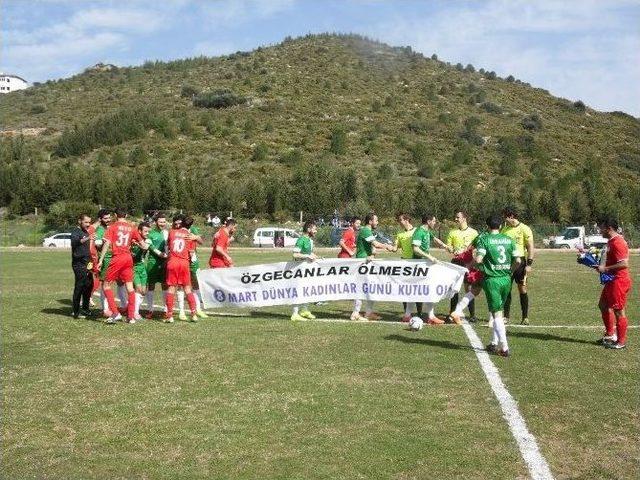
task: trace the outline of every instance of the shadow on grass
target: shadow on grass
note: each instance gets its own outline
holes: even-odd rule
[[[421,345],[437,347],[446,349],[461,350],[474,350],[471,346],[454,343],[445,340],[445,341],[436,340],[429,338],[413,338],[395,334],[391,335],[388,335],[383,338],[386,340],[398,341],[404,343],[421,344]]]
[[[71,306],[72,304],[72,300],[68,298],[63,298],[65,299],[58,299],[57,301],[59,304]]]
[[[572,343],[577,343],[593,345],[597,341],[590,341],[546,333],[533,332],[517,331],[510,330],[508,334],[509,337],[527,338],[538,340],[547,341],[554,341]]]
[[[59,316],[64,317],[64,319],[76,322],[79,321],[91,321],[102,322],[103,318],[95,312],[93,316],[85,319],[74,319],[72,316],[72,312],[70,307],[56,307],[54,308],[43,308],[40,312],[47,315],[55,315]]]

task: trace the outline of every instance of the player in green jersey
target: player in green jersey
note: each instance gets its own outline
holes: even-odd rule
[[[520,258],[521,262],[518,268],[513,272],[512,279],[516,282],[519,292],[521,311],[521,324],[529,324],[528,316],[529,306],[529,298],[527,290],[527,277],[532,268],[534,256],[534,243],[532,231],[528,226],[519,221],[517,210],[512,207],[508,207],[503,210],[504,219],[505,223],[500,232],[508,236],[513,239],[516,247],[514,255]],[[511,288],[504,309],[505,321],[507,324],[509,320],[511,301]]]
[[[468,217],[465,211],[460,211],[456,213],[455,218],[458,228],[453,229],[448,233],[446,241],[448,251],[454,255],[452,263],[460,265],[462,264],[456,257],[469,248],[474,239],[478,236],[478,231],[468,226]],[[475,314],[475,301],[472,299],[468,301],[468,308],[470,316],[469,322],[473,323],[477,321]],[[459,295],[456,291],[450,302],[450,314],[455,311],[459,299]],[[470,291],[471,285],[468,279],[468,275],[465,275],[463,286],[466,295]]]
[[[376,240],[375,230],[378,225],[378,218],[376,214],[371,212],[366,215],[356,238],[356,258],[370,261],[375,258],[375,249],[383,249],[389,251],[394,251],[393,245],[384,244]],[[358,299],[354,303],[354,308],[350,318],[353,320],[378,320],[382,319],[379,315],[373,312],[373,301],[367,301],[364,317],[359,314],[362,306],[362,300]]]
[[[135,297],[134,320],[141,320],[139,309],[147,289],[147,271],[146,264],[147,256],[151,249],[151,242],[148,236],[150,228],[150,224],[146,222],[141,222],[138,226],[138,230],[142,239],[149,247],[146,251],[136,244],[131,247],[131,252],[133,259],[133,284],[135,292]]]
[[[104,242],[104,236],[108,227],[111,222],[111,211],[107,209],[101,209],[98,211],[97,218],[99,223],[95,228],[95,237],[94,242],[99,258]],[[100,289],[103,317],[108,318],[111,316],[112,312],[109,311],[103,287],[104,281],[104,277],[112,256],[111,252],[109,250],[105,256],[103,263],[99,271]]]
[[[435,215],[429,213],[422,216],[422,223],[415,231],[412,238],[413,252],[413,258],[418,259],[425,259],[438,264],[438,260],[430,254],[431,241],[433,240],[441,245],[445,244],[435,237],[432,230],[435,226],[437,222]],[[426,323],[430,325],[438,325],[446,323],[435,315],[434,308],[434,303],[426,302],[425,308],[427,313]]]
[[[313,238],[317,231],[317,227],[314,221],[309,220],[304,223],[303,228],[303,234],[297,240],[293,250],[293,259],[299,261],[307,261],[314,262],[318,257],[313,252]],[[303,304],[299,305],[294,305],[291,317],[291,321],[297,321],[316,318],[309,310],[307,304]]]
[[[165,283],[165,271],[167,255],[166,252],[166,241],[168,237],[168,231],[166,230],[167,222],[165,214],[161,213],[157,213],[154,218],[154,223],[148,234],[148,238],[151,242],[151,251],[148,256],[146,264],[147,278],[147,290],[146,295],[147,311],[146,318],[152,318],[154,307],[154,297],[156,284],[160,282],[163,293],[163,304],[166,304],[166,297],[167,287]]]
[[[413,259],[413,249],[412,240],[415,229],[411,222],[411,217],[407,214],[402,214],[398,215],[397,219],[402,229],[396,236],[394,246],[395,253],[399,250],[401,259]],[[412,315],[411,302],[403,302],[404,311],[401,322],[408,323]],[[422,314],[422,303],[416,302],[415,304],[418,316]]]
[[[487,218],[487,226],[489,231],[479,236],[476,242],[476,253],[475,260],[484,276],[483,287],[487,300],[489,310],[493,316],[493,330],[491,342],[487,346],[487,351],[506,357],[510,355],[503,316],[504,305],[511,288],[511,277],[513,269],[521,263],[520,257],[514,255],[516,246],[513,240],[499,231],[502,220],[498,215]]]

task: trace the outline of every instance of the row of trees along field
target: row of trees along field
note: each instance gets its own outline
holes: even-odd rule
[[[110,165],[91,167],[81,162],[66,161],[47,163],[21,158],[29,153],[17,151],[15,140],[2,142],[0,158],[0,203],[9,206],[10,213],[17,215],[32,213],[36,207],[45,211],[58,202],[86,202],[91,205],[126,206],[134,213],[154,209],[182,209],[196,213],[232,211],[243,217],[266,216],[274,219],[289,218],[300,210],[312,215],[324,215],[337,209],[346,215],[362,215],[371,209],[387,216],[399,212],[409,212],[417,216],[430,210],[440,217],[451,217],[459,209],[466,209],[474,218],[481,218],[507,204],[519,206],[525,220],[531,222],[587,222],[604,213],[613,212],[624,222],[639,223],[640,188],[609,189],[605,166],[594,159],[572,175],[557,179],[531,177],[531,182],[523,182],[521,177],[496,174],[488,184],[478,183],[472,172],[460,177],[459,183],[444,182],[415,175],[408,177],[398,175],[385,165],[363,176],[355,168],[342,166],[323,158],[300,160],[284,178],[281,172],[256,176],[240,176],[218,175],[206,168],[183,170],[180,158],[145,159],[143,164],[135,165],[126,161],[114,168]],[[420,152],[414,153],[421,162]],[[502,147],[508,152],[510,147],[506,145]]]

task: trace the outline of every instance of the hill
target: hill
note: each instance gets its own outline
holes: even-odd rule
[[[640,121],[622,112],[603,113],[557,97],[510,76],[504,79],[471,65],[452,65],[414,52],[408,47],[393,47],[355,35],[323,34],[285,40],[278,45],[212,58],[201,57],[167,62],[149,62],[137,67],[92,68],[71,78],[51,81],[0,97],[3,138],[0,149],[0,204],[18,215],[59,202],[84,200],[103,205],[125,204],[134,210],[182,208],[199,212],[231,210],[245,216],[287,217],[298,211],[325,215],[337,209],[345,213],[362,213],[372,208],[384,215],[406,210],[418,215],[428,209],[449,218],[457,208],[466,208],[474,215],[483,215],[506,204],[519,205],[528,221],[585,222],[606,211],[615,212],[623,221],[640,223]]]

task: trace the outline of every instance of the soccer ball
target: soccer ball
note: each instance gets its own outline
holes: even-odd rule
[[[422,329],[424,324],[423,321],[420,317],[415,316],[411,318],[409,322],[409,326],[410,330],[414,331],[418,331]]]

